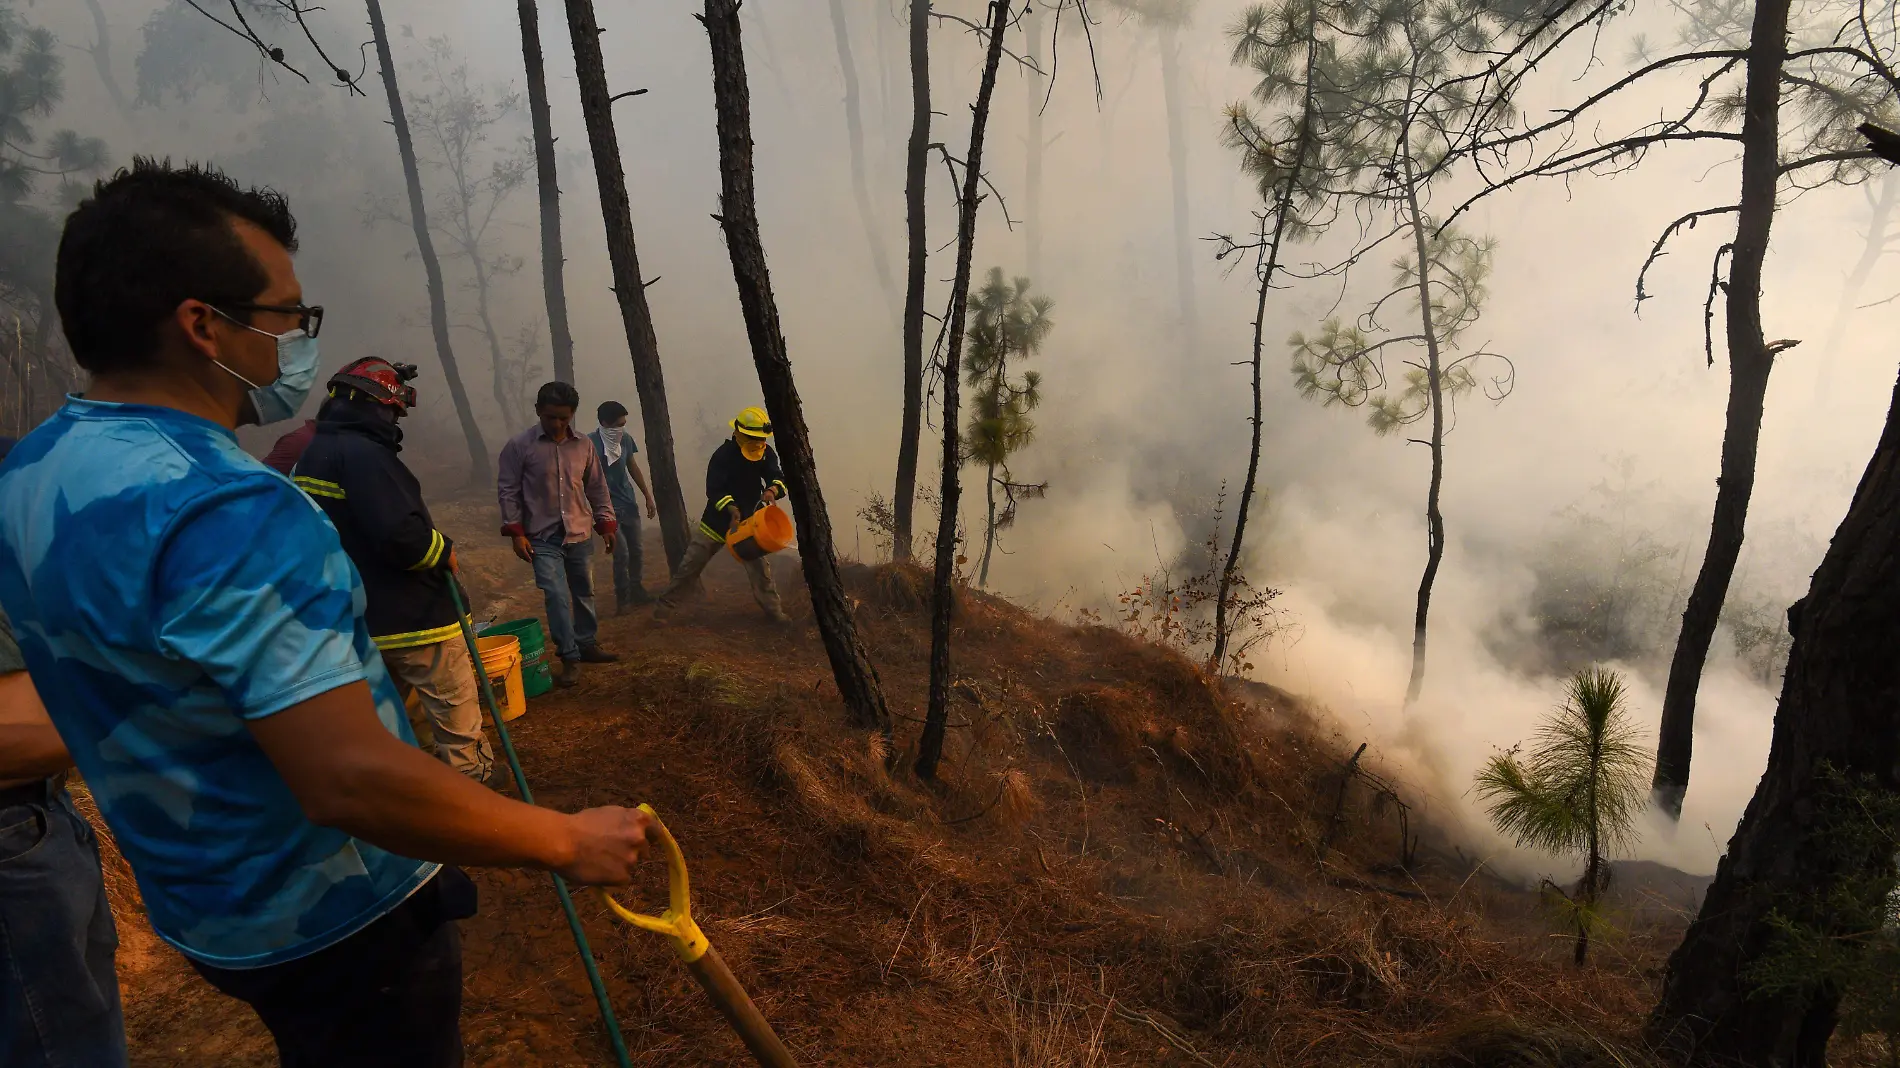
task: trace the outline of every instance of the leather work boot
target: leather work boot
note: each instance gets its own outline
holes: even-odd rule
[[[620,658],[616,655],[603,650],[598,644],[582,646],[578,659],[580,663],[598,664],[619,662]]]

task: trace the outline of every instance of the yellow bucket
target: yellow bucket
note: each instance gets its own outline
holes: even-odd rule
[[[481,656],[483,671],[491,681],[501,704],[500,713],[502,720],[511,721],[523,715],[526,709],[519,639],[511,635],[489,637],[477,637],[477,645]]]

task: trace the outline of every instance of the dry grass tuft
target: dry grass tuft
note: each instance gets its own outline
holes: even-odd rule
[[[1036,798],[1028,775],[1019,768],[1010,768],[1002,774],[1000,786],[1000,801],[996,811],[996,823],[1011,831],[1020,831],[1041,808]]]
[[[931,571],[913,562],[880,564],[871,571],[869,601],[887,611],[900,614],[916,614],[925,612],[930,604],[933,580]],[[953,596],[953,612],[956,606]]]

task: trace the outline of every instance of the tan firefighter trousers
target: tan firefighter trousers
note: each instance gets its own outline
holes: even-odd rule
[[[413,688],[428,722],[426,726],[433,735],[435,755],[457,771],[477,781],[486,779],[495,760],[492,749],[484,733],[479,690],[464,639],[459,638],[430,645],[381,651],[385,666],[401,692]],[[421,724],[416,731],[427,750]]]
[[[675,609],[685,588],[698,578],[714,557],[726,552],[725,541],[711,538],[702,531],[696,531],[670,584],[658,599],[663,609]],[[770,617],[779,618],[784,614],[770,567],[770,557],[743,563],[755,601]]]

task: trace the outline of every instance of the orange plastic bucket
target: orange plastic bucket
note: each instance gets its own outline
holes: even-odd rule
[[[730,530],[726,539],[729,551],[742,562],[749,562],[789,547],[795,540],[795,527],[790,517],[776,505],[762,508]]]

